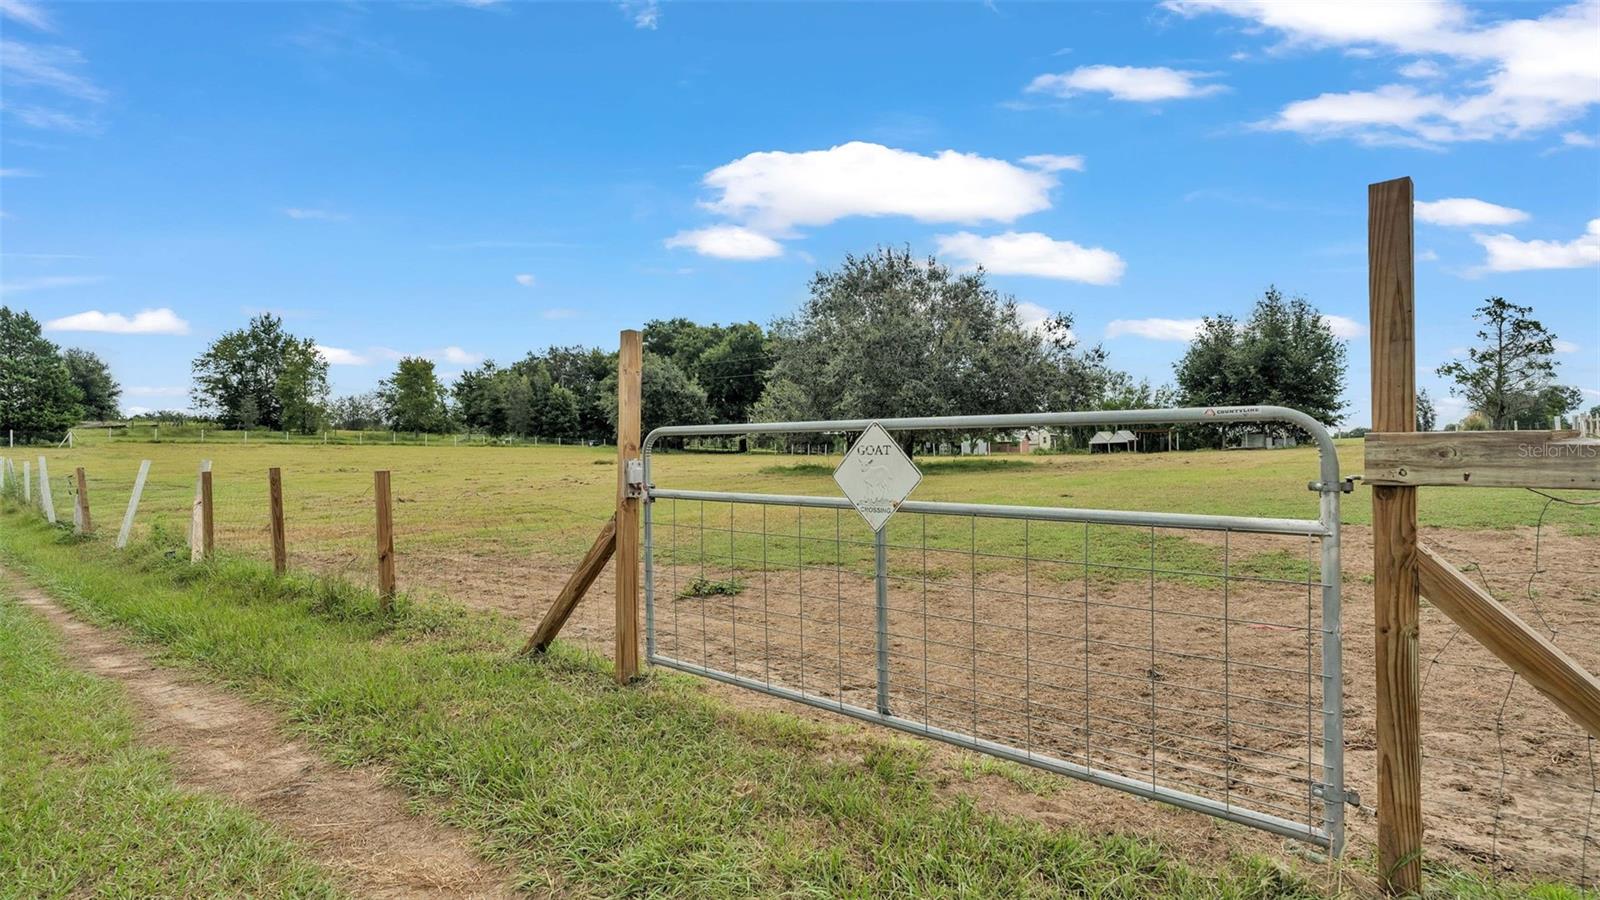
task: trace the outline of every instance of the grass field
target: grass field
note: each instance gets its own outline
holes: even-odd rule
[[[269,700],[340,762],[382,765],[411,794],[437,803],[445,819],[476,831],[494,855],[511,860],[528,891],[558,890],[585,896],[935,896],[1286,897],[1317,895],[1310,883],[1260,859],[1241,859],[1214,872],[1190,868],[1145,838],[1093,836],[984,813],[937,790],[918,745],[890,739],[862,741],[849,758],[820,754],[826,731],[784,715],[739,712],[707,697],[688,679],[661,677],[644,689],[615,689],[596,660],[566,651],[537,664],[510,659],[519,634],[497,617],[434,604],[403,604],[391,620],[377,615],[372,596],[270,578],[255,563],[229,563],[195,571],[147,545],[125,560],[9,513],[0,532],[0,558],[38,579],[88,619],[120,625],[248,694]]]
[[[59,638],[46,623],[22,608],[0,585],[0,720],[5,723],[0,748],[0,898],[187,896],[334,897],[343,895],[298,849],[240,809],[218,799],[179,790],[161,753],[136,745],[134,715],[115,685],[74,671],[59,651]]]
[[[562,765],[616,765],[649,776],[658,796],[696,789],[586,733],[580,760],[542,763],[560,771],[508,772],[489,762],[503,740],[557,741],[535,724],[500,717],[495,705],[551,712],[570,699],[598,731],[647,728],[649,740],[676,740],[713,722],[764,751],[781,744],[799,753],[776,761],[734,748],[744,775],[759,782],[780,768],[837,762],[836,735],[857,730],[727,709],[689,681],[657,677],[638,707],[593,682],[602,663],[568,647],[554,687],[507,675],[502,654],[542,609],[609,513],[615,489],[615,456],[611,448],[305,445],[97,442],[91,437],[72,450],[48,450],[59,516],[69,522],[71,467],[85,466],[99,539],[72,547],[38,536],[0,537],[10,558],[48,576],[86,609],[129,625],[284,705],[342,759],[421,767],[404,781],[413,792],[485,804],[516,778],[576,778]],[[1432,610],[1425,610],[1424,656],[1462,664],[1430,672],[1428,739],[1458,758],[1430,774],[1429,829],[1466,860],[1527,850],[1517,868],[1578,878],[1586,791],[1582,742],[1542,729],[1559,724],[1538,696],[1512,695],[1465,641],[1455,643]],[[1001,893],[1060,893],[1062,881],[1022,879],[1008,868],[934,873],[914,861],[929,848],[893,837],[883,856],[856,857],[829,842],[820,847],[843,860],[843,882],[823,879],[812,856],[793,861],[793,827],[808,835],[833,820],[810,809],[774,821],[766,799],[758,837],[723,845],[752,821],[685,801],[652,823],[686,840],[699,831],[724,837],[674,846],[694,864],[668,865],[666,847],[624,861],[615,830],[645,814],[610,794],[571,803],[591,830],[581,839],[517,818],[520,831],[480,810],[457,820],[490,837],[494,849],[553,842],[555,854],[518,857],[531,886],[540,873],[588,891],[628,893],[659,877],[680,893],[893,892],[878,866],[909,867],[918,886],[939,894],[953,877]],[[918,460],[926,475],[916,499],[1315,518],[1316,452],[1299,450]],[[1488,578],[1521,577],[1535,522],[1544,514],[1546,552],[1568,575],[1539,581],[1540,613],[1565,627],[1563,646],[1588,660],[1597,585],[1594,548],[1600,517],[1523,491],[1423,489],[1422,520],[1459,560],[1482,558]],[[274,588],[253,567],[267,554],[266,467],[284,469],[291,567],[368,585],[373,571],[371,472],[392,469],[401,585],[413,595],[398,626],[375,624],[358,597],[304,582]],[[1365,587],[1369,498],[1360,486],[1344,499],[1344,522],[1354,525],[1346,549],[1346,705],[1352,781],[1370,793],[1370,590]],[[672,453],[657,455],[652,479],[662,487],[834,495],[833,458]],[[849,567],[866,563],[871,548],[860,542],[829,548],[836,520],[830,515],[779,525],[739,517],[728,557],[824,566],[840,551]],[[940,820],[934,786],[949,778],[922,746],[879,737],[849,751],[871,769],[911,767],[913,789],[848,839],[880,843],[919,816]],[[1179,533],[1126,534],[1101,528],[1087,557],[1098,565],[1158,560],[1162,568],[1209,572],[1219,561],[1218,544]],[[162,562],[150,548],[172,549],[187,526],[197,464],[213,460],[219,545],[229,559],[220,573]],[[115,561],[107,551],[140,458],[154,463],[139,518],[136,591],[163,598],[156,603],[115,596]],[[689,570],[724,551],[690,548],[675,593],[694,602],[733,604],[756,582],[757,568],[711,569],[697,589]],[[1232,572],[1301,581],[1310,569],[1306,554],[1241,541],[1230,561]],[[988,519],[981,530],[929,528],[932,549],[1001,551],[1019,541],[1018,524]],[[1260,862],[1182,870],[1184,893],[1250,893],[1264,870]],[[370,655],[430,683],[426,689],[362,673],[359,701],[308,676],[325,665],[367,674]],[[604,580],[568,631],[603,650],[609,613]],[[915,516],[891,524],[891,574],[915,572]],[[1520,895],[1522,889],[1440,870],[1455,893]],[[659,540],[698,511],[662,500],[655,509]],[[1025,536],[1041,556],[1072,549],[1037,527]],[[1178,596],[1198,595],[1208,577],[1165,576]],[[327,720],[303,712],[304,692],[328,696]],[[1359,473],[1360,442],[1340,442],[1345,473]],[[482,712],[492,734],[465,736],[455,730]],[[1061,781],[1018,770],[1009,780],[1034,786]],[[933,567],[932,576],[959,590],[963,573]],[[1128,895],[1159,893],[1157,881],[1131,883]],[[216,611],[189,609],[201,597],[228,600]],[[462,612],[445,598],[511,616]],[[403,709],[440,709],[419,725]],[[1503,806],[1495,785],[1516,795],[1516,807]],[[757,856],[756,874],[729,853]],[[1501,835],[1503,821],[1526,831]],[[1496,740],[1497,716],[1510,740]],[[748,790],[724,779],[718,789]]]
[[[328,446],[301,444],[215,445],[108,441],[89,431],[73,450],[8,451],[17,462],[48,457],[58,516],[71,520],[70,480],[74,466],[86,467],[93,516],[102,529],[116,529],[141,458],[153,461],[135,535],[157,528],[184,533],[200,460],[213,460],[219,544],[233,552],[266,553],[267,467],[280,466],[284,472],[290,551],[296,564],[365,579],[371,558],[372,470],[393,470],[401,579],[446,590],[470,579],[474,562],[504,558],[570,558],[583,551],[610,510],[615,488],[614,450],[607,448],[562,447]],[[1316,518],[1316,498],[1305,486],[1318,475],[1314,449],[1102,456],[1069,455],[920,460],[927,477],[914,496],[921,499],[1304,518]],[[837,459],[769,455],[657,454],[652,478],[659,486],[838,495],[829,473]],[[1421,490],[1421,525],[1467,529],[1500,529],[1531,526],[1545,501],[1528,491],[1436,489]],[[1600,534],[1594,517],[1559,505],[1548,512],[1546,522],[1571,533]],[[1371,514],[1367,491],[1359,486],[1344,498],[1343,517],[1347,524],[1366,524]],[[1360,474],[1360,441],[1340,442],[1343,472]],[[1001,527],[993,540],[1004,543],[1013,539]]]

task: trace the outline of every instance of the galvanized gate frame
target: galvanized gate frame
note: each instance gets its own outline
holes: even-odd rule
[[[1307,414],[1290,408],[1266,405],[1223,407],[704,425],[657,427],[642,443],[643,458],[646,652],[650,664],[694,674],[1101,785],[1327,848],[1337,856],[1344,845],[1344,804],[1358,801],[1344,787],[1340,586],[1340,495],[1352,486],[1340,476],[1335,446],[1326,428]],[[1284,423],[1310,434],[1319,449],[1319,478],[1307,485],[1321,497],[1318,520],[918,501],[904,501],[899,510],[912,513],[1230,531],[1321,538],[1322,770],[1326,782],[1310,785],[1311,796],[1322,801],[1323,822],[1318,826],[1069,761],[894,715],[888,708],[888,665],[886,539],[881,530],[876,538],[878,704],[874,710],[661,655],[656,648],[652,506],[657,499],[760,504],[828,509],[852,509],[846,498],[656,488],[650,479],[651,450],[659,439],[671,437],[863,431],[875,421],[889,431],[968,431],[1103,425]]]

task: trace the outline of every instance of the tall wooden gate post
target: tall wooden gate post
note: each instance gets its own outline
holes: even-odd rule
[[[1419,591],[1417,569],[1417,488],[1408,486],[1372,486],[1376,655],[1376,721],[1378,760],[1378,834],[1380,879],[1387,893],[1406,894],[1420,892],[1422,846],[1419,657]],[[1413,183],[1409,177],[1369,185],[1369,287],[1371,350],[1371,394],[1373,430],[1383,432],[1415,431],[1415,383]]]
[[[639,330],[625,330],[621,334],[618,368],[618,414],[617,427],[618,481],[614,562],[616,579],[615,644],[614,666],[617,682],[625,684],[639,672],[638,636],[641,499],[630,487],[630,464],[640,462],[642,386],[642,339]]]

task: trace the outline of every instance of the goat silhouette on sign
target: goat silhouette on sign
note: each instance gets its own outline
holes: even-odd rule
[[[881,458],[864,456],[860,457],[863,483],[871,490],[876,498],[886,497],[890,494],[892,477],[891,471]]]

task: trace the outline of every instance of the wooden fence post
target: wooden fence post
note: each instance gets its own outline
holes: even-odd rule
[[[642,388],[642,344],[640,331],[626,330],[621,333],[618,367],[618,416],[617,425],[618,481],[614,562],[616,582],[615,649],[614,660],[616,680],[624,685],[639,673],[638,644],[640,499],[629,492],[628,465],[640,457]]]
[[[269,510],[271,531],[273,568],[276,575],[282,576],[286,572],[287,564],[286,538],[283,507],[281,472],[280,467],[269,467]]]
[[[396,589],[391,490],[391,471],[378,469],[375,473],[374,489],[376,508],[376,535],[378,555],[378,577],[380,609],[386,611],[390,608]]]
[[[1389,894],[1420,893],[1422,841],[1419,669],[1419,591],[1417,569],[1417,488],[1406,486],[1372,487],[1376,653],[1376,720],[1378,763],[1377,814],[1380,882]],[[1369,185],[1369,279],[1372,423],[1375,432],[1410,432],[1415,430],[1415,387],[1413,183],[1408,177]]]
[[[74,519],[79,534],[86,534],[91,533],[93,529],[87,490],[85,468],[80,466],[75,468],[76,492],[76,504],[77,514]]]
[[[201,497],[201,550],[202,558],[208,560],[214,556],[214,515],[212,471],[208,468],[200,473]]]
[[[205,554],[203,531],[203,488],[204,474],[211,470],[211,460],[203,459],[200,464],[196,479],[189,534],[189,540],[191,551],[191,562],[197,562],[204,558]]]

